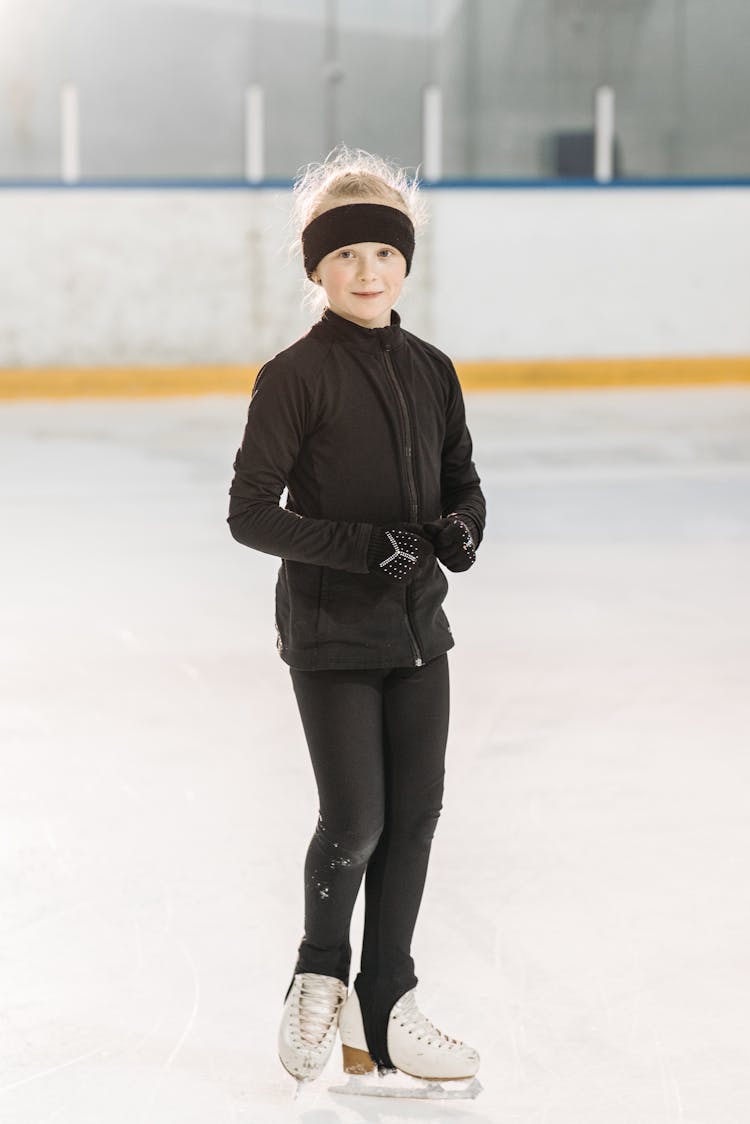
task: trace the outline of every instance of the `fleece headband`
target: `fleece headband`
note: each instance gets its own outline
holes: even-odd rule
[[[361,242],[381,242],[396,247],[406,259],[406,275],[409,272],[415,244],[413,223],[405,213],[397,208],[385,205],[364,203],[335,206],[316,217],[302,231],[302,241],[305,270],[309,277],[322,258],[337,248]]]

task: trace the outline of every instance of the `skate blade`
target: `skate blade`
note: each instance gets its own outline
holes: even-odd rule
[[[300,1076],[294,1073],[285,1066],[282,1059],[278,1057],[284,1069],[294,1080],[294,1090],[292,1099],[296,1101],[299,1097],[302,1090],[313,1082],[314,1078],[310,1076]]]
[[[435,1080],[412,1078],[400,1073],[393,1075],[350,1076],[347,1085],[329,1087],[329,1092],[344,1095],[353,1095],[434,1100],[475,1099],[482,1090],[482,1085],[476,1077],[465,1080],[452,1080],[444,1084]]]
[[[297,1101],[305,1088],[313,1084],[313,1079],[306,1077],[298,1077],[295,1075],[290,1075],[294,1077],[294,1089],[292,1097],[292,1101]]]

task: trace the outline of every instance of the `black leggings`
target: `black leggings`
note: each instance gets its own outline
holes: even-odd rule
[[[449,673],[447,653],[418,668],[309,671],[289,668],[318,788],[319,818],[305,862],[305,930],[295,971],[335,976],[348,985],[351,956],[349,933],[352,912],[365,869],[365,912],[361,970],[354,983],[360,1001],[369,1051],[381,1068],[391,1068],[386,1039],[387,1019],[394,1002],[417,984],[410,947],[423,892],[432,838],[442,806],[445,755],[449,715]]]

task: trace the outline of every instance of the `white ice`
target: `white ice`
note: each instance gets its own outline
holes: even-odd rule
[[[746,1124],[750,1117],[750,593],[750,388],[467,395],[467,409],[490,515],[475,569],[452,576],[446,608],[457,643],[450,654],[452,706],[446,795],[414,945],[421,1007],[440,1027],[479,1048],[484,1091],[476,1102],[447,1104],[336,1099],[326,1088],[343,1080],[338,1051],[321,1079],[293,1100],[293,1084],[276,1057],[276,1027],[302,929],[302,858],[317,815],[313,777],[287,670],[274,649],[273,590],[278,561],[237,545],[225,521],[232,462],[244,425],[246,399],[228,396],[153,401],[9,402],[0,407],[2,608],[0,612],[0,1119],[5,1124],[325,1124],[404,1121],[497,1124]],[[355,955],[361,927],[361,901],[352,931]]]

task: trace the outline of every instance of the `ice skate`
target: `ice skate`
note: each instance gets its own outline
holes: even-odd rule
[[[318,1077],[326,1065],[335,1043],[339,1014],[347,995],[347,987],[342,981],[334,977],[310,973],[300,973],[295,976],[284,1006],[278,1037],[278,1053],[283,1066],[298,1082],[297,1093],[302,1083]]]
[[[417,1009],[414,988],[399,999],[390,1013],[387,1031],[388,1053],[398,1072],[381,1076],[368,1050],[358,996],[354,988],[342,1009],[339,1020],[342,1043],[344,1071],[350,1076],[347,1085],[331,1087],[330,1092],[351,1094],[430,1099],[474,1099],[483,1088],[476,1077],[480,1061],[478,1053],[467,1045],[442,1033]]]

